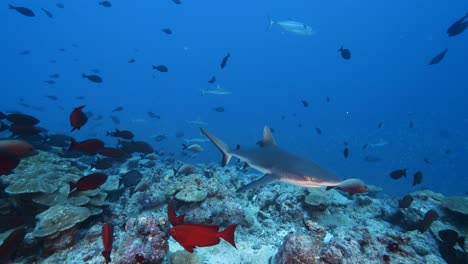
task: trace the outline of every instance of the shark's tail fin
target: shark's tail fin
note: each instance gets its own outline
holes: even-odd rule
[[[267,14],[268,24],[268,26],[265,31],[269,31],[271,29],[272,25],[276,23],[276,22],[271,19],[269,14]]]
[[[227,165],[229,162],[232,156],[229,146],[213,135],[206,130],[202,128],[200,128],[200,129],[202,133],[203,134],[208,137],[209,140],[222,152],[223,156],[223,158],[221,164],[223,167]]]

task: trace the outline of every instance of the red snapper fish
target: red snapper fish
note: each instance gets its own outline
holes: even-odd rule
[[[105,183],[108,177],[106,174],[102,173],[94,173],[89,175],[88,175],[81,178],[76,182],[78,183],[71,183],[70,185],[70,189],[73,190],[76,188],[77,191],[82,191],[93,190],[98,188],[103,184]]]
[[[237,225],[235,224],[229,226],[221,232],[219,230],[219,226],[215,226],[200,224],[185,224],[183,223],[185,215],[177,216],[171,202],[168,205],[168,216],[170,223],[174,226],[169,230],[169,234],[186,250],[191,253],[193,253],[195,247],[207,247],[219,244],[221,238],[230,243],[233,247],[237,249],[235,242],[234,235]]]
[[[105,263],[107,264],[112,261],[111,260],[110,256],[112,249],[113,239],[113,235],[114,227],[112,223],[107,223],[103,225],[102,230],[102,237],[104,249],[102,252],[102,254],[105,259]]]
[[[170,229],[169,233],[184,249],[191,253],[193,253],[195,247],[207,247],[219,244],[221,238],[230,243],[233,247],[237,249],[235,244],[234,237],[234,233],[237,225],[235,224],[231,225],[224,230],[219,233],[219,226],[213,226],[201,224],[180,224],[182,225],[177,225]]]
[[[85,104],[74,109],[70,115],[70,123],[72,127],[72,132],[77,129],[79,130],[81,127],[85,125],[88,120],[87,116],[82,112],[82,110],[85,106]]]

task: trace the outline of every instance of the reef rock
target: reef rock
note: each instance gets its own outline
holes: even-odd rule
[[[456,196],[451,196],[453,197],[448,197],[443,200],[442,204],[443,206],[451,211],[455,212],[468,216],[468,197]]]
[[[84,207],[79,207],[68,205],[57,205],[51,207],[37,216],[38,222],[32,234],[36,237],[45,237],[68,229],[74,226],[78,223],[85,221],[91,214],[89,209]]]
[[[184,251],[178,251],[171,255],[170,259],[170,263],[173,264],[202,264],[202,263],[196,254],[187,252],[188,251],[182,250]]]
[[[308,188],[309,194],[305,198],[305,204],[312,208],[319,209],[323,209],[330,206],[343,206],[351,204],[351,200],[347,198],[334,189],[327,191],[323,189],[319,188]]]
[[[162,263],[169,249],[167,240],[166,231],[168,228],[168,223],[166,219],[162,218],[156,218],[153,214],[144,213],[135,218],[128,220],[125,226],[125,232],[116,252],[114,259],[115,263],[120,264],[135,263],[135,256],[138,254],[144,258],[145,263]]]
[[[198,174],[194,174],[186,177],[182,180],[182,188],[175,196],[176,199],[185,202],[200,202],[206,199],[208,195],[208,191],[203,187],[206,186],[206,178]]]
[[[28,158],[21,162],[19,166],[15,169],[15,173],[1,178],[9,185],[5,190],[7,193],[15,195],[37,193],[45,193],[49,194],[54,192],[63,186],[76,181],[81,178],[81,171],[70,164],[70,162],[63,160],[52,154],[40,151],[38,155]]]
[[[314,263],[318,260],[319,256],[319,252],[314,244],[322,242],[320,241],[314,241],[313,237],[307,235],[301,234],[290,234],[285,237],[282,245],[279,249],[275,258],[275,263],[279,264],[296,263]]]

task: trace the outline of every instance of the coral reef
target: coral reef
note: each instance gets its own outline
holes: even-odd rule
[[[168,224],[167,219],[162,218],[158,218],[153,215],[148,213],[144,213],[135,218],[129,219],[125,225],[125,232],[122,237],[114,257],[115,263],[119,264],[134,263],[136,255],[142,256],[145,263],[162,263],[169,249],[167,239],[166,231],[168,228]]]
[[[397,199],[383,195],[378,187],[372,187],[368,194],[349,195],[338,190],[310,189],[279,183],[272,183],[257,189],[239,193],[235,191],[250,180],[260,178],[258,174],[246,174],[234,167],[221,168],[212,164],[190,165],[190,173],[175,172],[179,166],[172,161],[156,157],[146,157],[134,156],[122,165],[107,169],[108,181],[97,190],[78,192],[70,192],[69,182],[75,182],[90,171],[79,169],[82,161],[87,162],[88,157],[71,158],[67,161],[54,154],[42,152],[37,156],[23,160],[14,173],[0,178],[8,194],[1,198],[0,212],[4,214],[14,212],[16,206],[29,211],[39,220],[28,228],[24,243],[20,249],[22,257],[16,258],[14,263],[103,263],[101,229],[103,223],[112,222],[115,226],[113,249],[111,253],[112,263],[355,263],[414,263],[445,263],[440,246],[443,242],[438,233],[449,228],[462,236],[468,236],[466,216],[466,197],[448,197],[426,190],[411,193],[414,200],[409,208],[399,210]],[[189,254],[176,242],[168,237],[167,202],[174,201],[178,215],[185,214],[184,222],[216,225],[223,229],[232,224],[240,225],[234,234],[238,251],[224,241],[212,247],[197,248],[194,254]],[[436,211],[440,217],[431,224],[426,232],[419,231],[418,226],[428,210]],[[462,256],[466,254],[458,245],[449,252]],[[154,161],[154,165],[149,166],[148,161]]]

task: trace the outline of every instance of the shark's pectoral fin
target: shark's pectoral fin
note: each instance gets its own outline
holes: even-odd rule
[[[236,191],[237,192],[243,192],[252,189],[256,188],[269,183],[273,181],[277,180],[277,178],[275,175],[269,174],[265,174],[264,176],[256,180],[255,180],[248,184],[243,186]]]

